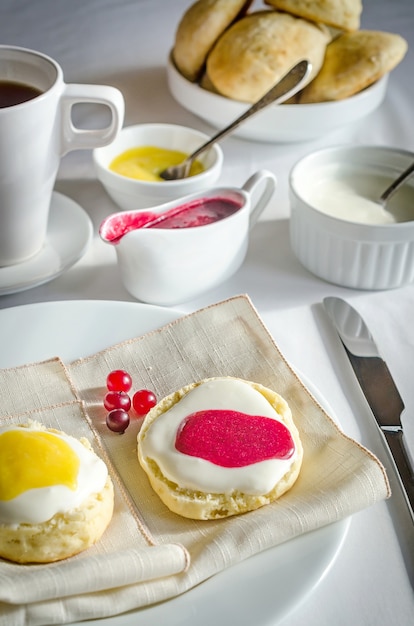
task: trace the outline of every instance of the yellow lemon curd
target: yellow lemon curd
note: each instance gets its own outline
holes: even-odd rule
[[[170,166],[182,163],[188,155],[182,152],[153,146],[143,146],[131,148],[123,152],[113,159],[109,166],[110,170],[127,177],[140,180],[152,182],[166,182],[159,175],[163,170]],[[200,161],[196,160],[192,163],[189,176],[192,176],[200,173],[205,170]]]
[[[14,498],[30,489],[61,485],[66,486],[72,490],[76,489],[80,461],[76,453],[67,442],[51,433],[18,429],[6,431],[0,434],[0,500],[6,501]]]

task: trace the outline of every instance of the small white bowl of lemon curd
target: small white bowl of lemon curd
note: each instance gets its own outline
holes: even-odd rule
[[[93,150],[93,158],[97,177],[115,203],[123,210],[143,209],[161,204],[214,186],[221,174],[223,162],[223,151],[216,143],[199,156],[193,164],[189,176],[184,179],[168,181],[161,178],[158,174],[168,166],[178,164],[198,148],[209,140],[209,136],[195,129],[174,124],[150,123],[124,127],[112,144]]]

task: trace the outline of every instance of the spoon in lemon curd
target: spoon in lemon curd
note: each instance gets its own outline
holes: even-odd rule
[[[113,159],[110,164],[109,169],[120,175],[135,179],[152,182],[159,182],[163,180],[160,175],[163,170],[169,166],[173,166],[182,162],[188,155],[180,151],[163,148],[150,145],[131,148],[123,152]],[[200,161],[196,159],[192,161],[188,176],[192,176],[200,173],[204,171],[204,167]]]

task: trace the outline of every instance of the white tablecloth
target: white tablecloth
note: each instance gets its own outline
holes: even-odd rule
[[[327,284],[307,272],[294,257],[289,244],[287,177],[292,164],[303,155],[321,147],[343,143],[376,144],[414,150],[413,104],[414,100],[414,3],[410,0],[365,0],[361,27],[403,34],[411,46],[403,62],[391,73],[387,97],[379,109],[365,119],[313,142],[285,145],[265,144],[228,137],[222,144],[225,160],[221,183],[240,186],[258,168],[272,169],[280,181],[274,197],[252,233],[247,259],[237,274],[223,285],[192,302],[179,306],[186,312],[239,293],[248,293],[285,355],[324,395],[347,432],[369,447],[387,465],[395,495],[389,500],[354,516],[346,542],[330,572],[303,605],[283,621],[284,626],[331,626],[412,624],[414,619],[414,595],[408,572],[411,563],[411,579],[414,585],[414,529],[406,512],[391,467],[361,395],[347,367],[337,339],[319,303],[325,295],[339,295],[348,299],[363,313],[394,376],[405,402],[404,424],[410,449],[414,456],[414,393],[413,376],[414,352],[414,290],[412,285],[392,292],[359,292]],[[167,89],[165,63],[177,23],[190,0],[70,0],[0,0],[0,42],[37,49],[54,57],[62,65],[67,82],[109,83],[121,88],[126,100],[126,124],[165,121],[189,125],[212,134],[212,128],[176,103]],[[99,240],[96,227],[115,207],[96,180],[90,152],[74,152],[62,159],[56,189],[77,201],[91,217],[95,228],[93,243],[83,258],[63,275],[46,284],[18,293],[0,297],[0,308],[52,300],[89,299],[133,301],[119,280],[114,251]]]

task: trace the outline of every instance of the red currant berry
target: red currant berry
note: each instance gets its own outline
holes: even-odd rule
[[[132,401],[133,407],[138,415],[146,415],[152,407],[154,407],[157,401],[155,395],[152,391],[145,389],[141,389],[134,394]]]
[[[126,393],[121,391],[109,391],[104,398],[104,406],[108,412],[114,409],[122,409],[128,412],[131,407],[131,400],[130,396]]]
[[[107,414],[106,421],[106,425],[111,431],[116,432],[121,434],[125,432],[126,428],[129,426],[130,420],[128,413],[122,409],[114,409]]]
[[[132,385],[132,379],[130,375],[126,371],[122,370],[112,370],[108,375],[106,380],[106,384],[109,391],[120,391],[127,392],[131,389]]]

